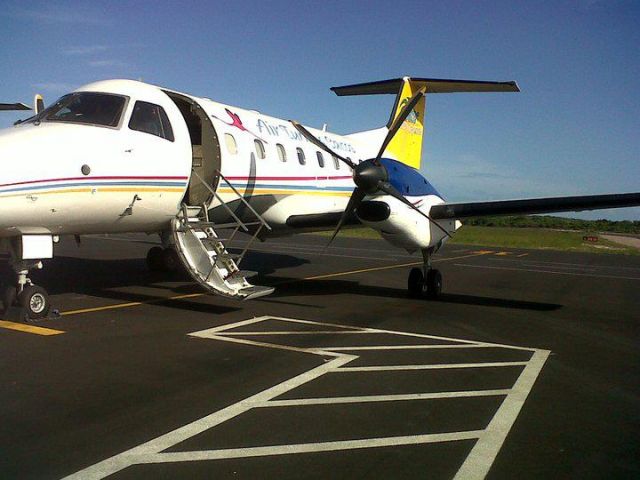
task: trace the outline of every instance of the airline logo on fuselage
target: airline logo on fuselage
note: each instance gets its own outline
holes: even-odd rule
[[[265,133],[272,137],[287,138],[290,140],[302,142],[308,142],[293,126],[281,123],[275,124],[259,118],[256,125],[261,134]],[[348,142],[337,140],[326,135],[318,135],[318,138],[324,143],[334,150],[338,150],[350,153],[356,153],[355,148]]]

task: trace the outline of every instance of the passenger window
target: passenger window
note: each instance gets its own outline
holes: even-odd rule
[[[300,147],[296,148],[298,159],[300,165],[304,165],[306,164],[306,160],[304,152]]]
[[[332,155],[333,160],[335,169],[338,170],[340,169],[340,161],[337,157]]]
[[[256,139],[254,142],[256,153],[259,159],[263,159],[266,157],[265,148],[263,143],[261,140]]]
[[[237,146],[234,136],[232,134],[226,133],[225,136],[225,142],[227,150],[231,155],[235,155],[238,153]]]
[[[173,142],[174,138],[173,132],[168,118],[164,110],[161,106],[141,101],[137,101],[134,106],[132,115],[128,125],[131,130],[139,131],[160,137]]]
[[[319,166],[322,168],[324,168],[325,162],[324,164],[324,159],[322,153],[319,151],[317,151],[316,154]]]
[[[276,144],[276,147],[279,159],[282,162],[286,162],[287,160],[286,151],[283,145],[279,144]]]

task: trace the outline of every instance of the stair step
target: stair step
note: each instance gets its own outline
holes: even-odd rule
[[[253,286],[243,288],[238,292],[244,297],[243,300],[249,300],[257,298],[271,294],[276,289],[273,287],[259,286],[251,285]]]
[[[219,228],[221,227],[217,224],[213,222],[200,221],[200,220],[195,221],[191,221],[191,218],[186,224],[188,228],[190,228],[195,230],[199,229],[214,228]]]
[[[217,261],[234,260],[241,257],[241,254],[237,253],[222,253],[224,254],[219,254],[215,257]]]
[[[246,270],[239,270],[230,274],[227,278],[234,277],[241,277],[246,279],[254,277],[258,275],[258,272]]]
[[[193,212],[197,211],[198,212],[202,211],[203,207],[201,205],[193,206],[190,205],[186,205],[185,208],[187,211],[188,212]]]

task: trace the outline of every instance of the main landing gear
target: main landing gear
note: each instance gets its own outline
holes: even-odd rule
[[[410,271],[408,279],[408,293],[410,297],[417,298],[425,297],[431,299],[435,299],[440,296],[442,288],[442,276],[440,271],[431,267],[431,261],[432,249],[424,249],[422,252],[424,262],[422,268],[414,268]]]
[[[148,252],[146,257],[147,265],[150,271],[155,272],[175,272],[180,268],[181,263],[177,253],[174,247],[168,247],[164,248],[159,246],[153,246]]]
[[[11,263],[17,275],[17,285],[8,285],[2,288],[2,299],[5,315],[13,307],[17,307],[21,309],[20,317],[26,315],[28,320],[36,320],[44,318],[48,316],[50,309],[50,303],[49,296],[45,289],[32,283],[28,276],[29,270],[35,268],[42,269],[42,261],[28,261],[23,260]]]

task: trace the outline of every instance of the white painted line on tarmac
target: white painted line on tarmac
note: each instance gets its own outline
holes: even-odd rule
[[[523,406],[526,399],[541,371],[550,353],[545,350],[536,350],[532,357],[514,385],[511,392],[505,399],[467,458],[457,473],[454,479],[465,480],[484,479],[488,472]]]
[[[341,441],[295,444],[259,447],[239,448],[201,451],[181,452],[159,453],[145,457],[143,463],[158,463],[213,460],[296,454],[351,450],[356,449],[373,448],[459,441],[479,438],[483,432],[479,430],[449,433],[427,434],[423,435],[403,436]]]
[[[230,336],[240,336],[244,335],[249,336],[276,335],[301,335],[338,334],[336,335],[345,334],[372,334],[381,333],[383,332],[362,330],[357,331],[355,330],[334,330],[314,331],[310,330],[311,331],[240,331],[219,333],[219,335]]]
[[[502,445],[549,353],[544,350],[409,333],[354,327],[284,318],[264,316],[220,326],[189,334],[194,337],[274,349],[279,349],[329,357],[323,364],[234,404],[66,477],[70,479],[102,479],[134,465],[157,463],[182,462],[322,452],[421,444],[478,439],[477,443],[461,469],[458,478],[480,478],[485,475]],[[477,397],[504,396],[502,403],[486,430],[477,430],[418,435],[317,442],[285,445],[272,445],[184,452],[165,452],[170,448],[255,408],[276,407],[285,408],[305,405],[348,404],[407,401]],[[481,365],[504,366],[525,365],[513,389],[480,390],[320,398],[276,399],[290,391],[330,373],[348,371],[345,365],[360,357],[341,351],[362,350],[384,350],[426,348],[476,348],[497,347],[533,352],[533,358],[527,362],[505,362],[429,365],[354,367],[349,370],[374,369],[381,372],[384,367],[393,370],[404,368],[416,369],[437,368],[474,368]],[[363,347],[309,348],[248,340],[241,335],[265,334],[265,332],[240,332],[231,330],[269,320],[276,320],[343,329],[338,331],[321,330],[312,333],[323,335],[337,333],[379,333],[428,340],[445,340],[458,343],[437,345],[396,345]],[[299,335],[299,331],[279,331],[277,335]],[[471,471],[475,477],[465,476]]]
[[[439,364],[404,365],[374,366],[350,367],[343,367],[336,370],[336,372],[343,372],[347,373],[354,372],[369,372],[392,371],[423,370],[454,369],[477,368],[500,367],[523,366],[529,364],[526,361],[522,362],[496,362],[474,363]]]
[[[135,464],[148,463],[148,459],[173,446],[229,420],[251,409],[253,404],[265,402],[323,375],[329,371],[351,361],[356,357],[345,355],[341,356],[257,394],[170,432],[115,456],[105,460],[67,477],[64,479],[102,479]]]
[[[357,396],[343,397],[325,397],[283,400],[272,400],[260,404],[256,404],[255,407],[281,407],[338,404],[381,402],[410,401],[436,399],[459,398],[484,397],[491,396],[504,396],[510,393],[511,389],[497,389],[493,390],[461,391],[408,394],[378,395]]]
[[[573,266],[589,268],[610,269],[622,269],[640,271],[640,267],[634,267],[618,265],[586,265],[582,263],[554,262],[538,260],[533,261],[525,260],[521,261],[517,260],[491,257],[487,257],[489,260],[507,263],[514,263],[531,266],[538,266],[544,265],[545,267],[548,265],[554,266],[558,265],[563,266]]]
[[[608,275],[584,273],[567,272],[559,271],[536,269],[509,267],[502,267],[482,265],[466,264],[460,264],[456,263],[455,266],[502,270],[543,273],[560,275],[579,276],[595,278],[605,278],[631,280],[640,280],[640,277],[633,277],[614,275]]]
[[[345,351],[362,351],[385,350],[410,350],[433,349],[456,349],[479,348],[493,348],[495,345],[487,344],[432,344],[424,345],[416,344],[414,345],[382,345],[366,346],[326,347],[317,347],[323,350],[340,352]]]

